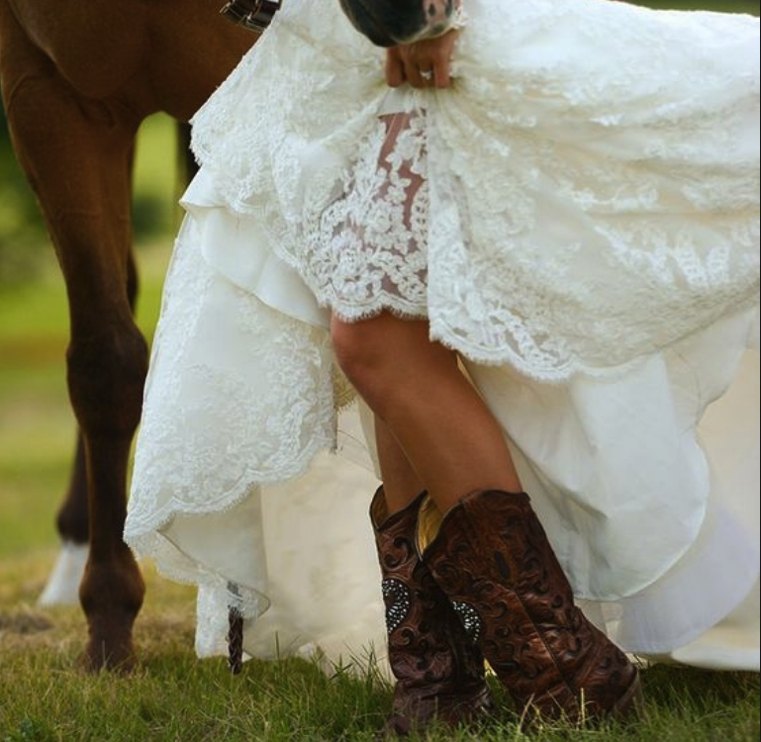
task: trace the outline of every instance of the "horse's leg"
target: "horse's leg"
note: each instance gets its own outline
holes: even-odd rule
[[[140,417],[143,385],[147,366],[147,346],[132,317],[127,286],[135,280],[130,261],[130,159],[138,118],[127,118],[127,109],[81,97],[56,71],[51,62],[28,43],[4,4],[0,4],[0,79],[7,116],[16,154],[38,197],[66,281],[72,338],[67,352],[69,394],[82,435],[89,497],[90,552],[79,596],[87,618],[90,637],[84,658],[89,668],[126,667],[133,661],[132,625],[142,603],[144,585],[134,558],[121,539],[125,516],[127,463],[131,441]]]
[[[79,592],[89,551],[89,523],[86,468],[83,437],[78,430],[74,459],[68,488],[56,518],[56,526],[62,544],[57,560],[38,602],[42,606],[76,604],[79,600]],[[134,312],[137,295],[137,273],[134,261],[134,254],[131,250],[129,255],[127,292],[130,305]]]
[[[64,498],[56,517],[56,526],[61,542],[61,547],[53,569],[37,603],[42,606],[71,605],[79,602],[79,592],[89,552],[89,522],[87,484],[84,443],[81,433],[77,430],[75,453],[68,487]],[[128,290],[129,305],[134,309],[137,293],[137,274],[132,251],[130,252]]]
[[[130,250],[129,210],[117,252],[123,257],[126,246],[126,284],[121,284],[122,294],[96,303],[89,299],[90,293],[113,266],[108,262],[118,254],[114,251],[100,267],[103,273],[94,273],[92,282],[77,282],[81,293],[76,294],[70,289],[70,303],[95,311],[103,309],[105,318],[97,327],[88,321],[77,328],[72,311],[72,339],[68,354],[68,377],[71,399],[83,432],[88,475],[90,535],[90,553],[80,588],[80,599],[88,621],[89,639],[84,659],[88,669],[111,668],[128,670],[133,664],[132,626],[142,604],[145,587],[132,553],[122,540],[126,509],[127,466],[131,442],[140,419],[144,379],[147,371],[148,353],[146,342],[134,322],[132,313],[134,266]],[[130,162],[113,162],[114,170],[108,168],[109,159],[104,155],[100,179],[120,181],[123,205],[130,209]],[[90,224],[95,240],[108,224]],[[108,223],[117,214],[106,214]]]

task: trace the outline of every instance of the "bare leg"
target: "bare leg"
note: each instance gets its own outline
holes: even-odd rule
[[[522,489],[501,429],[481,398],[459,369],[455,353],[438,343],[429,341],[427,321],[401,319],[385,313],[371,319],[354,323],[346,323],[334,317],[331,328],[334,348],[341,367],[375,414],[385,423],[439,509],[445,512],[465,495],[478,489],[496,489],[516,493]],[[398,494],[404,499],[410,483],[405,479],[406,485]]]
[[[388,515],[403,509],[425,488],[422,482],[387,425],[376,414],[375,419],[375,427],[376,443],[383,484],[383,488]]]
[[[436,507],[449,515],[429,534],[432,538],[421,555],[417,536],[426,530],[425,503],[406,522],[406,541],[375,518],[376,541],[385,578],[394,586],[404,574],[388,570],[400,560],[383,545],[404,543],[413,575],[424,571],[443,594],[440,614],[449,603],[468,613],[471,626],[477,626],[477,645],[505,687],[520,704],[523,715],[535,713],[550,720],[565,717],[573,722],[636,713],[639,684],[637,670],[623,653],[585,618],[574,604],[573,591],[522,488],[499,425],[460,369],[452,352],[428,339],[428,322],[406,322],[385,314],[353,325],[332,320],[333,346],[343,369],[372,410],[384,422],[428,490]],[[419,689],[430,696],[429,684],[414,684],[415,676],[398,671],[394,707],[402,710],[418,697]],[[394,631],[389,631],[389,657],[398,657],[397,667],[412,666],[410,654],[394,644]],[[433,615],[421,612],[404,629],[423,641],[422,628]],[[387,595],[389,615],[407,615],[407,603],[394,602],[391,589]],[[476,702],[464,708],[486,708],[485,695],[475,695]],[[421,594],[419,585],[403,583],[409,595]],[[410,720],[427,722],[428,716],[419,712]],[[480,690],[478,675],[473,675],[475,691]]]

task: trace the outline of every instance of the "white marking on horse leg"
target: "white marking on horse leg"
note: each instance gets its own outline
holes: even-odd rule
[[[63,542],[56,562],[44,590],[38,600],[38,606],[70,605],[79,603],[79,587],[83,574],[88,555],[89,549],[87,545],[76,544],[72,542]]]

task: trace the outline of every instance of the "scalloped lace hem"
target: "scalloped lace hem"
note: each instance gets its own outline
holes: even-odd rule
[[[173,498],[149,514],[139,516],[136,510],[131,511],[124,533],[124,541],[141,556],[151,557],[155,555],[146,551],[142,545],[146,538],[158,534],[169,525],[176,516],[195,516],[228,511],[236,507],[252,494],[252,490],[258,487],[283,483],[304,475],[317,454],[322,451],[335,451],[335,436],[328,439],[318,439],[312,442],[290,466],[264,474],[260,471],[250,470],[241,475],[236,485],[220,493],[212,500],[190,502],[186,499]],[[141,500],[145,499],[151,487],[141,486],[140,491]],[[354,400],[347,400],[341,409],[349,407]],[[155,503],[159,499],[153,494],[150,499]]]

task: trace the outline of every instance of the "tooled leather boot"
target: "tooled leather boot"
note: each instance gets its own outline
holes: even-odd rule
[[[422,559],[453,604],[468,631],[478,643],[492,669],[527,716],[546,720],[565,719],[573,723],[598,720],[607,716],[622,717],[635,710],[640,696],[637,668],[575,605],[571,587],[525,494],[496,491],[478,491],[465,497],[441,518],[430,500],[421,506],[417,545],[420,550],[431,530],[438,526],[438,530],[422,552]],[[441,520],[426,533],[428,521]]]
[[[391,714],[383,728],[383,736],[401,735],[421,731],[435,719],[451,725],[475,720],[490,711],[491,699],[484,677],[484,660],[481,651],[470,639],[449,601],[418,557],[414,541],[418,510],[425,492],[402,510],[388,516],[382,486],[375,493],[370,509],[382,577],[382,588],[385,606],[389,661],[396,680]]]

